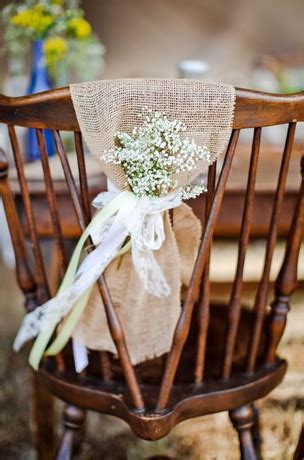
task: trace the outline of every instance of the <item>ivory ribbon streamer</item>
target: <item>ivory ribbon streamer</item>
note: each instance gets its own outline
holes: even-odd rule
[[[182,203],[181,192],[173,192],[162,198],[139,198],[130,192],[120,192],[109,202],[114,192],[105,192],[97,196],[93,203],[97,208],[108,202],[105,207],[98,212],[84,232],[79,240],[64,278],[56,296],[26,315],[21,326],[14,343],[14,350],[18,351],[25,342],[38,335],[30,354],[29,362],[33,368],[37,370],[41,359],[57,325],[68,314],[61,330],[53,343],[46,352],[47,355],[54,355],[61,351],[71,336],[76,325],[88,301],[92,287],[100,275],[113,258],[127,250],[124,243],[129,235],[132,249],[132,259],[136,270],[146,290],[157,297],[167,297],[170,293],[170,288],[152,252],[162,247],[165,237],[163,219],[163,211],[178,207]],[[77,269],[84,244],[89,235],[97,247],[90,253],[86,257]]]

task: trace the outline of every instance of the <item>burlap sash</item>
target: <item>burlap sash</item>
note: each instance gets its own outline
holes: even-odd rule
[[[235,91],[232,86],[187,80],[135,79],[133,80],[110,80],[72,85],[70,89],[75,110],[84,139],[93,155],[100,158],[103,151],[113,147],[114,134],[118,131],[130,133],[135,126],[139,126],[141,122],[138,116],[144,106],[154,111],[164,111],[169,119],[181,120],[187,127],[186,135],[200,144],[208,147],[214,161],[223,152],[229,139],[233,118]],[[166,239],[162,247],[154,253],[172,291],[169,297],[157,298],[145,290],[133,266],[130,253],[125,254],[121,260],[115,259],[106,269],[105,276],[116,309],[124,329],[128,348],[133,364],[162,355],[170,349],[172,338],[181,307],[180,293],[182,284],[187,286],[191,276],[199,244],[201,233],[200,223],[188,206],[184,204],[173,210],[173,227],[167,211],[163,215]],[[95,287],[85,310],[72,336],[90,349],[107,350],[116,354],[116,349],[109,332],[103,305],[98,291]],[[102,163],[103,168],[109,179],[121,190],[126,189],[126,177],[121,167]],[[185,185],[207,170],[207,164],[202,162],[194,172],[177,176],[179,185]]]

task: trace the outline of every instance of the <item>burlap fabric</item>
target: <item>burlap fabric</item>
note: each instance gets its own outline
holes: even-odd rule
[[[143,79],[125,79],[121,80],[108,80],[70,85],[72,99],[83,137],[91,153],[99,159],[104,151],[114,147],[114,136],[117,131],[130,133],[135,126],[139,126],[141,121],[138,116],[143,107],[157,111],[164,111],[169,119],[182,121],[187,127],[186,136],[209,148],[213,160],[216,160],[226,147],[230,136],[233,119],[235,96],[235,89],[231,86],[191,80]],[[201,233],[200,223],[189,207],[184,204],[173,210],[173,225],[171,225],[168,212],[164,212],[165,242],[155,255],[172,292],[168,298],[158,298],[145,291],[133,266],[130,253],[125,254],[120,261],[116,259],[106,268],[105,277],[110,290],[113,302],[123,326],[130,355],[133,364],[161,355],[170,349],[172,338],[181,307],[180,293],[182,284],[187,286],[191,276],[199,244]],[[116,354],[116,349],[109,332],[103,305],[98,291],[95,287],[83,315],[74,332],[74,337],[90,349],[107,350]],[[119,166],[106,164],[100,160],[107,177],[121,190],[126,189],[126,179],[123,169]],[[206,171],[208,166],[205,162],[201,162],[196,170],[176,177],[180,186],[190,183],[197,176]]]

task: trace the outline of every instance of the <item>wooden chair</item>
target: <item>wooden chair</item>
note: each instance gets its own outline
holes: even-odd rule
[[[302,236],[304,212],[304,161],[302,161],[302,178],[292,224],[287,238],[285,258],[275,284],[273,301],[268,305],[270,267],[277,236],[277,228],[297,121],[304,121],[304,94],[276,95],[238,89],[235,110],[234,126],[219,176],[215,164],[209,167],[206,207],[202,212],[204,232],[190,285],[186,293],[181,314],[175,332],[171,350],[167,355],[134,367],[130,362],[122,325],[102,275],[97,283],[105,306],[109,330],[117,349],[118,361],[106,352],[90,352],[90,365],[85,374],[77,375],[73,367],[69,345],[57,359],[45,359],[35,377],[35,412],[37,424],[37,446],[40,458],[51,458],[54,441],[52,437],[50,393],[67,403],[63,416],[64,434],[57,453],[59,459],[69,459],[84,427],[86,409],[117,416],[125,420],[137,436],[149,440],[161,439],[178,423],[185,419],[221,411],[229,411],[231,421],[238,433],[242,459],[254,459],[258,457],[253,434],[257,427],[254,401],[265,396],[281,382],[286,370],[286,361],[277,357],[276,350],[284,331],[289,305],[289,298],[297,285],[297,262]],[[34,215],[17,137],[15,125],[36,128],[53,232],[63,275],[67,261],[57,201],[46,151],[42,129],[47,128],[53,131],[55,145],[64,171],[67,185],[80,228],[84,229],[90,220],[91,211],[82,141],[68,87],[27,97],[11,98],[0,96],[0,122],[7,125],[19,178],[27,225],[21,225],[9,183],[7,162],[3,150],[0,159],[0,188],[16,256],[16,271],[18,282],[25,296],[25,306],[28,312],[49,298],[48,273],[42,253],[36,223],[40,216]],[[252,148],[239,242],[237,268],[228,305],[211,304],[208,271],[213,235],[240,133],[243,128],[254,128]],[[288,129],[281,164],[271,215],[264,218],[269,224],[264,267],[252,309],[244,308],[242,301],[242,279],[254,208],[255,188],[262,128],[266,126],[287,123]],[[73,131],[79,167],[79,189],[76,185],[60,135],[60,131]],[[31,247],[25,243],[29,237]]]

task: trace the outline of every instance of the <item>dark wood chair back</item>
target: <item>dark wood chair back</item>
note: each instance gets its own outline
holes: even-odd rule
[[[261,396],[271,390],[283,377],[285,365],[275,354],[285,327],[290,297],[297,284],[297,264],[303,230],[304,190],[304,163],[302,162],[302,180],[286,246],[284,261],[276,281],[274,298],[269,307],[270,270],[277,237],[278,220],[282,204],[297,122],[304,121],[304,94],[276,95],[238,89],[233,130],[220,171],[214,163],[209,169],[203,236],[190,284],[186,292],[182,310],[175,332],[171,350],[161,361],[159,378],[151,376],[154,385],[146,386],[144,365],[136,368],[131,364],[124,336],[123,326],[111,301],[111,295],[102,274],[97,283],[105,307],[109,330],[117,349],[119,364],[104,352],[100,352],[100,381],[105,383],[104,392],[110,395],[118,392],[110,384],[119,375],[125,382],[126,388],[121,416],[130,422],[126,409],[143,413],[165,414],[187,397],[205,394],[204,402],[196,405],[194,400],[181,410],[175,421],[195,415],[237,407],[237,396],[240,405]],[[38,215],[34,215],[29,187],[24,172],[24,163],[16,132],[15,126],[31,127],[36,130],[39,146],[47,199],[62,276],[68,264],[56,194],[42,129],[51,130],[80,229],[84,230],[91,217],[90,197],[86,171],[86,163],[81,136],[68,87],[27,97],[15,98],[0,96],[0,122],[7,125],[19,181],[26,219],[26,227],[21,224],[9,182],[7,161],[2,150],[0,158],[0,187],[16,257],[16,270],[18,282],[25,296],[25,306],[28,312],[50,297],[50,290],[47,271],[37,230]],[[214,232],[241,130],[253,127],[252,147],[239,241],[237,267],[225,316],[225,328],[217,339],[221,353],[216,372],[212,377],[213,386],[209,388],[210,377],[208,371],[208,348],[212,341],[208,336],[211,315],[210,302],[209,264]],[[269,224],[263,271],[258,284],[248,331],[245,353],[242,360],[235,366],[234,355],[241,328],[242,295],[244,266],[253,215],[257,171],[262,131],[263,127],[288,123],[287,137],[282,152],[281,164]],[[79,177],[76,181],[61,139],[60,131],[72,131],[74,135]],[[186,360],[187,391],[179,393],[177,376],[184,356]],[[111,413],[111,399],[97,407],[93,401],[94,391],[90,401],[82,402],[72,398],[74,403]],[[57,394],[68,400],[69,383],[65,382],[64,390],[59,389],[59,381],[53,381]],[[206,395],[216,388],[222,395],[221,401],[210,403]],[[157,434],[146,434],[147,438],[159,437],[168,431],[165,418],[163,425]],[[228,389],[243,385],[245,392],[230,397]],[[72,365],[59,357],[56,362],[57,371]],[[254,383],[258,378],[263,391],[254,392]],[[266,379],[267,375],[275,375],[272,381]],[[25,244],[28,237],[32,246]],[[192,352],[187,356],[187,346]],[[75,376],[75,386],[80,378]]]

